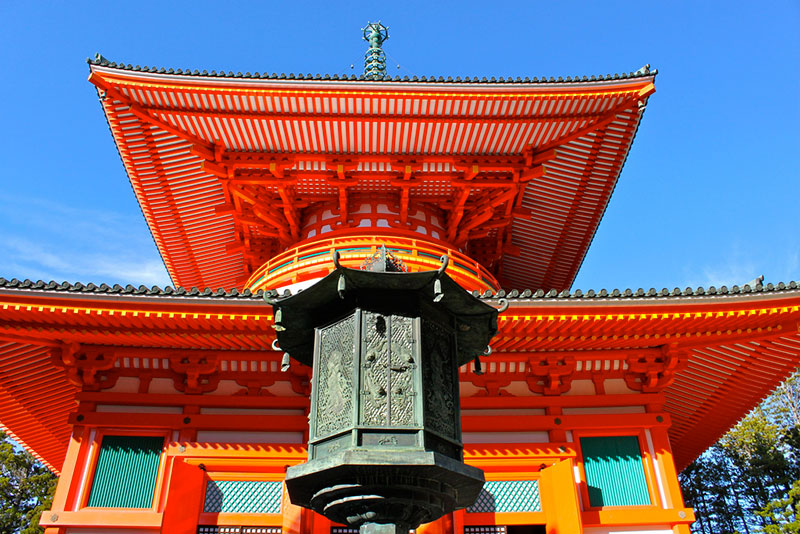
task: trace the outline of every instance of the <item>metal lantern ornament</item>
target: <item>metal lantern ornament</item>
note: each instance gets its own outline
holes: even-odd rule
[[[460,418],[458,367],[482,355],[497,329],[497,310],[472,296],[444,273],[448,262],[446,255],[437,271],[407,273],[399,261],[383,248],[359,269],[342,268],[334,252],[335,270],[314,285],[291,297],[266,296],[273,306],[279,347],[298,362],[313,366],[308,457],[308,462],[288,469],[285,486],[293,503],[310,508],[334,521],[359,528],[362,534],[403,533],[473,503],[484,485],[483,471],[463,463]]]

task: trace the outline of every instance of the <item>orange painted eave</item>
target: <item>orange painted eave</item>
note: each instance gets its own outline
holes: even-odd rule
[[[226,114],[224,109],[206,109],[197,103],[212,95],[239,98],[269,97],[303,99],[376,96],[381,99],[428,98],[443,100],[481,98],[491,100],[532,98],[555,101],[572,95],[616,103],[609,109],[590,113],[597,121],[548,138],[525,137],[525,143],[544,154],[559,148],[564,153],[548,162],[548,178],[541,183],[530,181],[519,213],[511,215],[512,222],[509,226],[521,256],[502,256],[502,275],[519,287],[569,288],[585,255],[615,185],[638,125],[640,111],[655,90],[652,75],[593,81],[452,83],[448,82],[366,82],[350,80],[279,79],[156,73],[127,68],[92,65],[89,80],[100,90],[106,115],[146,220],[174,283],[185,286],[238,287],[266,260],[259,248],[249,249],[237,240],[237,220],[235,214],[216,212],[225,208],[223,189],[218,177],[211,172],[216,146],[226,146],[225,140],[204,137],[196,125],[186,130],[173,115],[200,113],[207,118]],[[606,129],[609,120],[618,123],[612,140],[601,141],[605,158],[582,161],[583,150],[571,145],[594,136],[594,128]],[[264,157],[314,155],[316,149],[289,143],[293,148],[272,148],[269,153],[244,130],[240,134],[247,151]],[[268,120],[276,114],[298,120],[334,120],[324,114],[288,111],[281,106],[281,111],[249,110],[245,115]],[[138,125],[145,131],[172,138],[169,150],[159,150],[153,139],[144,152],[139,137],[128,138]],[[152,168],[179,178],[183,189],[173,192],[166,180],[158,183],[165,190],[157,195],[152,192]],[[586,186],[593,175],[593,188],[602,182],[602,194],[595,200],[593,195],[575,197],[574,189]],[[535,111],[535,120],[570,120],[567,111]],[[551,203],[533,203],[534,190],[546,187]],[[366,152],[340,154],[337,150],[326,154],[370,159],[376,155]],[[435,157],[413,151],[406,153],[422,161]],[[493,114],[479,111],[475,118],[494,120]],[[144,154],[153,161],[137,166]],[[534,121],[534,115],[521,114],[516,117]],[[130,151],[129,142],[136,144],[136,159]],[[409,114],[407,121],[428,120]],[[348,117],[354,111],[339,111],[337,115]],[[522,146],[510,152],[519,157]],[[382,158],[403,155],[387,152]],[[561,131],[561,126],[541,130]],[[479,149],[471,157],[482,157]],[[615,155],[609,161],[608,150]]]
[[[679,468],[684,466],[722,435],[800,364],[800,289],[729,296],[679,297],[628,299],[512,299],[510,308],[499,319],[499,334],[493,341],[494,359],[515,358],[544,351],[615,350],[669,346],[689,352],[689,366],[677,373],[674,383],[665,390],[665,408],[672,416],[671,438]],[[271,308],[256,297],[111,296],[88,293],[2,289],[0,293],[0,390],[0,421],[17,439],[55,470],[59,469],[69,438],[68,414],[74,409],[75,386],[69,385],[62,370],[52,364],[52,354],[64,341],[125,347],[203,348],[217,350],[272,351]],[[239,347],[231,349],[231,339],[237,340]]]

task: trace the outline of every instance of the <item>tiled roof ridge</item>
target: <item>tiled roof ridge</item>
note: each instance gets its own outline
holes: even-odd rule
[[[718,288],[712,285],[707,288],[700,286],[696,288],[687,287],[683,290],[677,287],[671,290],[664,288],[657,290],[653,288],[646,290],[639,288],[635,290],[628,288],[621,290],[616,288],[611,290],[604,289],[583,291],[579,289],[559,291],[555,289],[548,290],[500,290],[496,292],[486,291],[482,293],[473,290],[472,295],[481,298],[531,299],[600,299],[639,298],[663,298],[711,296],[741,295],[745,294],[790,291],[800,288],[800,283],[791,281],[787,283],[781,282],[777,284],[770,283],[751,286],[750,284],[734,285],[730,287],[723,285]]]
[[[627,79],[643,78],[657,75],[658,69],[649,69],[649,64],[636,71],[631,72],[589,76],[529,77],[490,77],[474,77],[412,76],[387,76],[382,79],[367,78],[363,75],[329,74],[260,73],[224,71],[189,69],[178,69],[117,63],[109,60],[98,53],[94,58],[87,58],[87,63],[91,65],[129,71],[200,77],[248,79],[293,80],[333,81],[390,82],[427,83],[466,83],[470,84],[491,83],[546,83],[550,84],[563,83],[600,82]]]
[[[195,287],[189,288],[166,286],[162,288],[156,285],[149,288],[144,285],[135,286],[131,284],[123,286],[119,284],[110,285],[103,283],[99,285],[92,283],[84,284],[80,282],[70,283],[65,281],[60,283],[55,281],[46,282],[39,280],[35,282],[28,279],[21,281],[15,278],[10,280],[0,277],[0,289],[22,289],[41,290],[58,292],[104,294],[117,295],[127,295],[205,297],[236,298],[263,298],[263,289],[253,293],[249,288],[240,291],[236,288],[227,290],[221,287],[216,290],[206,287],[202,289]]]
[[[658,290],[652,287],[648,290],[638,289],[589,290],[585,292],[579,289],[559,291],[554,289],[548,291],[541,289],[535,290],[527,289],[523,290],[472,292],[474,296],[485,299],[503,298],[521,300],[574,299],[610,299],[667,298],[710,296],[728,296],[800,290],[800,284],[794,281],[777,283],[757,284],[751,287],[749,284],[717,287],[713,286],[681,289],[677,287],[671,290],[665,288]],[[261,289],[254,293],[249,289],[239,290],[235,288],[229,290],[193,287],[189,289],[169,286],[162,288],[155,285],[149,288],[143,284],[137,287],[130,284],[123,286],[119,284],[110,285],[106,284],[56,282],[32,281],[28,279],[21,281],[16,278],[10,280],[0,277],[0,289],[20,289],[41,290],[57,292],[128,295],[202,297],[258,299],[263,298],[265,292]],[[290,292],[286,289],[283,296],[290,296]],[[268,294],[276,294],[275,290],[267,290]]]

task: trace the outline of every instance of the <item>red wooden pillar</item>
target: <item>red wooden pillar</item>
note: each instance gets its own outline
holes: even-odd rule
[[[540,494],[546,518],[546,534],[583,534],[581,516],[580,503],[574,479],[573,460],[567,459],[541,470],[541,480]]]
[[[283,487],[282,508],[282,534],[308,534],[317,532],[314,528],[314,523],[313,512],[299,506],[292,504],[284,483]]]
[[[456,511],[452,514],[453,518],[453,534],[464,534],[465,528],[465,519],[466,509]]]
[[[438,520],[422,525],[416,529],[417,534],[454,534],[454,520],[452,512],[451,514],[446,514]]]
[[[198,521],[203,499],[202,493],[205,474],[198,466],[188,464],[179,458],[174,458],[169,483],[167,500],[162,519],[162,532],[173,534],[196,534]]]

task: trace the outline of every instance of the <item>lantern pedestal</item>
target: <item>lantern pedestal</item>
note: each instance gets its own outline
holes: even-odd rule
[[[484,482],[483,471],[435,452],[423,451],[414,452],[399,450],[375,451],[354,449],[345,451],[289,468],[286,483],[293,503],[312,509],[338,523],[365,527],[371,524],[396,524],[405,533],[423,523],[433,521],[451,511],[469,506],[476,500]],[[375,534],[384,530],[366,530]]]

